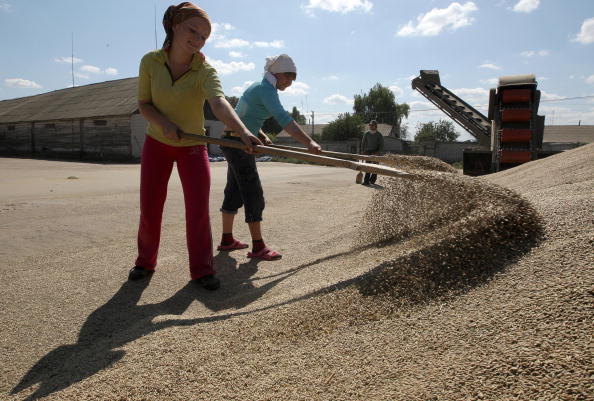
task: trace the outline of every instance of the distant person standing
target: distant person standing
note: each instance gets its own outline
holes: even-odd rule
[[[252,250],[247,257],[269,261],[280,259],[282,255],[268,248],[264,242],[261,230],[262,213],[265,205],[263,192],[254,156],[237,149],[226,147],[221,147],[228,163],[227,182],[224,192],[224,200],[221,208],[223,232],[221,242],[217,249],[221,252],[247,248],[249,245],[235,239],[232,234],[234,218],[239,208],[244,207],[245,217],[252,239]],[[236,107],[236,112],[252,134],[258,135],[265,144],[273,143],[261,130],[266,119],[272,117],[294,138],[307,147],[311,153],[320,154],[321,146],[307,135],[283,107],[279,99],[278,90],[283,91],[291,86],[297,75],[296,65],[287,54],[266,58],[265,73],[262,81],[252,84],[243,94]],[[228,139],[238,139],[236,133],[228,132]]]
[[[206,12],[190,2],[183,2],[176,6],[169,6],[163,18],[166,38],[162,49],[147,53],[142,59],[139,72],[138,97],[139,110],[149,123],[141,158],[140,209],[140,220],[138,234],[138,257],[128,276],[129,280],[139,280],[151,276],[155,270],[160,240],[162,216],[170,176],[175,163],[179,174],[184,194],[186,221],[186,233],[191,279],[198,285],[208,290],[217,290],[221,284],[214,274],[209,209],[210,169],[206,145],[198,138],[181,137],[180,132],[205,135],[203,104],[207,100],[214,114],[223,122],[234,129],[251,152],[253,143],[262,144],[245,127],[225,98],[215,69],[207,63],[200,52],[211,32],[211,22]]]
[[[384,146],[384,142],[382,134],[377,130],[377,121],[372,119],[369,123],[369,129],[363,136],[361,144],[361,153],[365,155],[379,155],[383,152]],[[377,178],[377,174],[365,173],[363,184],[367,186],[376,182]],[[370,162],[369,163],[377,164],[378,163]]]

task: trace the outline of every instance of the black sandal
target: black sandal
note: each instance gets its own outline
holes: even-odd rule
[[[130,271],[129,273],[128,280],[132,281],[136,281],[144,278],[152,276],[154,272],[154,271],[146,269],[146,268],[139,266],[134,266]]]
[[[194,279],[193,282],[194,282],[203,288],[210,291],[214,291],[220,288],[220,280],[213,275],[212,274],[208,274],[204,276],[197,279]]]

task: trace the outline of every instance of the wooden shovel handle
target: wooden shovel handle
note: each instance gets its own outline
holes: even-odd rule
[[[337,158],[357,161],[361,160],[368,161],[381,162],[385,160],[385,158],[381,156],[369,155],[365,155],[349,153],[330,151],[326,151],[322,150],[320,154],[325,156]],[[275,145],[267,145],[269,146],[282,149],[304,152],[308,152],[308,150],[304,148],[281,145],[273,144]]]
[[[409,177],[413,175],[406,172],[389,167],[369,164],[307,153],[301,151],[297,151],[262,145],[253,145],[254,152],[298,159],[324,165],[338,167],[384,175],[398,177]],[[201,135],[186,133],[179,133],[183,137],[190,137],[199,139],[205,142],[222,146],[244,150],[246,150],[246,145],[241,141],[217,138]]]

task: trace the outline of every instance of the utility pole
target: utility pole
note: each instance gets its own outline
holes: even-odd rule
[[[72,83],[72,84],[73,89],[75,85],[74,76],[74,48],[73,41],[74,35],[72,32],[71,39],[71,65]]]
[[[157,30],[156,13],[156,1],[154,4],[154,27],[155,45],[155,49],[159,48],[158,47],[157,40]]]
[[[311,116],[312,122],[311,131],[311,135],[313,139],[314,137],[314,112],[312,109]]]

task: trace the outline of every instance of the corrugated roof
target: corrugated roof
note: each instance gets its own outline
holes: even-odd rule
[[[126,115],[132,114],[138,109],[137,102],[137,85],[138,77],[103,82],[59,90],[29,97],[0,101],[0,123],[11,123],[58,120],[63,119],[88,118],[105,116]]]
[[[594,125],[551,125],[544,128],[543,142],[556,143],[594,143]]]

